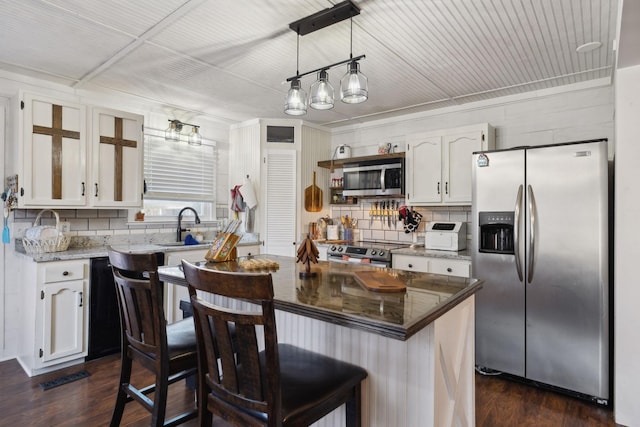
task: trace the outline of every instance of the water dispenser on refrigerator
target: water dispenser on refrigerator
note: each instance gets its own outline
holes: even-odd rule
[[[479,252],[502,254],[514,254],[514,211],[489,212],[479,212],[479,221],[480,233]]]

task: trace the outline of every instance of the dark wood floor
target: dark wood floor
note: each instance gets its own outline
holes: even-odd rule
[[[27,377],[17,362],[13,360],[0,363],[0,426],[108,426],[111,415],[119,369],[119,356],[113,355],[53,373],[31,378]],[[476,375],[476,425],[480,427],[523,426],[548,427],[566,427],[615,426],[611,410],[602,408],[571,397],[527,386],[497,377],[487,377]],[[193,404],[193,394],[181,382],[171,386],[169,414],[175,414]],[[133,403],[128,405],[121,426],[148,426],[150,418],[147,412],[138,405]],[[45,391],[38,387],[40,383],[75,372],[84,368],[92,374],[88,377]],[[134,377],[133,383],[144,381],[147,377],[138,375]],[[198,424],[194,420],[184,425],[190,427]],[[215,427],[224,425],[220,420]]]
[[[522,427],[586,427],[615,426],[611,409],[589,403],[569,396],[523,384],[496,376],[484,376],[476,373],[476,426],[481,427],[515,426]]]

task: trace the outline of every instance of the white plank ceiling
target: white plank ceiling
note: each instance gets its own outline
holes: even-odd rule
[[[99,89],[134,95],[164,104],[168,111],[182,110],[194,115],[202,114],[230,123],[257,117],[284,118],[284,99],[289,86],[284,80],[296,74],[296,33],[287,26],[292,22],[334,5],[337,1],[311,0],[0,0],[0,69],[53,81],[78,89]],[[337,101],[333,110],[317,111],[310,108],[305,120],[330,126],[343,125],[347,120],[364,121],[395,114],[420,111],[603,78],[612,78],[615,65],[615,41],[619,2],[613,0],[353,0],[362,12],[353,19],[353,56],[366,54],[360,68],[369,78],[370,97],[366,103],[351,106]],[[348,20],[300,37],[300,73],[350,58],[350,24]],[[593,41],[603,44],[599,49],[586,53],[576,53],[577,46]],[[330,82],[337,88],[345,65],[329,70]],[[316,76],[303,77],[302,84],[307,92]]]

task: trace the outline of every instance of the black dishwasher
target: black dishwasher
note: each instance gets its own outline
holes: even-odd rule
[[[85,360],[91,360],[119,352],[121,345],[121,333],[119,311],[116,290],[111,267],[108,257],[99,257],[90,259],[90,289],[88,354]],[[164,253],[157,253],[158,265],[164,265]]]

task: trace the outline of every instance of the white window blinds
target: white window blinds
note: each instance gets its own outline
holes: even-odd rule
[[[215,202],[217,151],[215,145],[203,143],[199,146],[190,145],[183,141],[167,141],[163,138],[148,135],[145,142],[144,161],[144,172],[146,188],[145,199],[156,199],[194,201]]]

